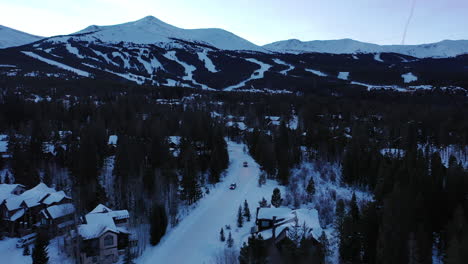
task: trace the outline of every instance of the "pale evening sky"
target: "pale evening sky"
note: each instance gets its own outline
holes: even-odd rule
[[[406,44],[415,44],[435,42],[447,39],[468,39],[468,0],[238,0],[234,1],[218,0],[42,0],[0,0],[0,24],[36,35],[47,36],[73,33],[93,24],[98,25],[112,25],[137,20],[151,14],[167,23],[183,28],[223,28],[259,45],[270,43],[275,41],[296,38],[304,41],[349,38],[379,44],[401,44],[413,3],[415,8],[408,25]]]

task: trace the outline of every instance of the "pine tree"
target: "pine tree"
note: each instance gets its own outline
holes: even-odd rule
[[[223,242],[225,241],[224,229],[222,228],[221,227],[220,234],[220,241]]]
[[[310,179],[306,189],[307,193],[311,196],[313,196],[315,193],[315,184],[312,176],[311,179]]]
[[[268,203],[266,199],[263,197],[261,201],[259,203],[259,207],[263,208],[268,207]]]
[[[327,236],[323,230],[322,233],[320,237],[319,236],[319,241],[322,246],[322,249],[325,257],[329,257],[331,255],[330,246]]]
[[[242,227],[243,225],[243,219],[242,208],[243,207],[239,206],[237,218],[237,225],[238,227]]]
[[[247,200],[245,200],[244,205],[244,211],[243,215],[246,219],[247,222],[250,222],[251,215],[248,203],[247,204]]]
[[[229,248],[231,248],[233,246],[234,242],[234,240],[233,240],[231,232],[229,232],[228,238],[226,242],[227,242],[228,249]]]
[[[168,221],[165,209],[163,206],[159,205],[154,205],[150,216],[150,242],[153,246],[158,244],[165,233],[167,228]]]
[[[23,256],[29,256],[30,254],[30,252],[29,245],[27,245],[23,247]]]
[[[271,202],[272,205],[277,208],[281,206],[282,201],[281,194],[280,190],[277,188],[275,188],[272,195]]]
[[[47,264],[49,261],[48,251],[47,248],[49,244],[49,242],[43,235],[39,235],[37,239],[36,240],[34,248],[32,254],[32,264]]]

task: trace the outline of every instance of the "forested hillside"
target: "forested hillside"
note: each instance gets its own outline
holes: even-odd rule
[[[427,91],[422,90],[404,94],[385,90],[362,90],[344,91],[340,97],[334,91],[320,90],[290,94],[208,91],[187,88],[142,86],[117,82],[86,79],[68,80],[16,77],[1,77],[0,82],[0,139],[6,147],[0,159],[1,183],[18,183],[30,188],[41,182],[67,192],[73,199],[77,217],[82,216],[100,204],[115,208],[126,208],[130,213],[130,223],[137,240],[131,258],[144,263],[138,257],[158,243],[188,215],[223,182],[230,164],[229,142],[244,143],[246,155],[251,155],[260,168],[254,184],[274,184],[283,191],[277,207],[317,209],[323,235],[313,255],[306,246],[315,243],[305,235],[296,241],[289,237],[280,248],[283,263],[301,263],[301,259],[319,259],[323,263],[468,263],[468,102],[465,97],[447,90]],[[236,236],[234,260],[243,263],[264,263],[270,256],[262,248],[262,240],[253,237],[244,244]],[[259,201],[249,201],[253,215]],[[216,233],[222,227],[212,226]],[[238,212],[218,212],[225,215]]]

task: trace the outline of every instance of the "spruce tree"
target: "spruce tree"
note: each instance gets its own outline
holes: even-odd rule
[[[315,185],[313,177],[310,178],[312,179],[310,179],[306,189],[307,193],[311,196],[315,194]]]
[[[234,242],[234,240],[233,240],[231,232],[229,232],[228,238],[226,242],[229,249],[230,248],[233,246]]]
[[[330,249],[330,245],[327,236],[323,230],[322,233],[320,237],[319,236],[319,241],[322,247],[323,252],[325,257],[329,257],[331,253]]]
[[[275,188],[272,195],[271,202],[272,205],[277,208],[281,206],[282,201],[281,194],[280,190],[277,188]]]
[[[168,221],[165,209],[163,206],[159,205],[154,205],[150,216],[150,242],[153,246],[158,244],[165,233],[167,228]]]
[[[30,254],[30,252],[29,245],[27,245],[23,247],[23,256],[29,256]]]
[[[221,228],[220,233],[220,241],[223,242],[225,241],[225,237],[224,230],[225,229]]]
[[[32,255],[32,264],[47,264],[49,261],[48,250],[47,248],[49,244],[49,242],[46,237],[40,234],[36,240],[34,248],[31,257]]]
[[[246,219],[247,222],[250,222],[251,215],[248,203],[247,204],[247,200],[245,200],[244,205],[244,211],[243,215]]]
[[[263,197],[261,201],[259,203],[259,207],[263,208],[268,207],[268,203],[266,199]]]
[[[237,225],[238,227],[242,227],[243,225],[243,219],[242,208],[243,207],[239,206],[237,217]]]

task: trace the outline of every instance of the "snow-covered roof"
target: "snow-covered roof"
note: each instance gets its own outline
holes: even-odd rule
[[[108,140],[108,144],[111,145],[115,145],[117,144],[118,136],[116,135],[110,135]]]
[[[247,128],[244,122],[234,122],[230,121],[226,123],[226,126],[229,127],[236,127],[241,130],[243,131]]]
[[[293,218],[296,216],[291,212],[293,212],[291,209],[283,207],[277,208],[274,207],[270,208],[260,208],[258,212],[257,219],[273,219],[273,217],[276,217],[276,219],[288,219]]]
[[[1,203],[6,199],[10,198],[11,197],[16,195],[12,193],[15,191],[14,190],[18,187],[24,187],[23,185],[17,184],[0,184],[0,203]]]
[[[21,204],[24,203],[28,207],[33,207],[39,205],[41,201],[51,194],[56,193],[55,189],[49,187],[43,183],[39,183],[38,185],[31,189],[26,191],[20,195],[12,196],[5,200],[5,204],[8,210],[12,211],[20,208]]]
[[[385,148],[380,150],[381,155],[388,157],[395,158],[399,157],[403,157],[405,154],[405,150],[401,149],[391,148]]]
[[[46,218],[56,219],[64,216],[72,214],[75,212],[75,208],[73,204],[69,203],[65,204],[63,204],[51,206],[47,208],[43,211]]]
[[[169,136],[168,139],[169,143],[176,145],[180,145],[181,139],[181,137],[179,136]]]
[[[71,199],[70,197],[66,195],[64,191],[60,191],[58,192],[52,193],[48,195],[45,199],[43,199],[42,203],[49,205],[55,203],[60,202],[64,199]]]
[[[129,214],[127,210],[120,210],[114,211],[107,207],[101,204],[98,205],[98,206],[85,216],[86,224],[80,225],[78,228],[79,233],[83,239],[92,239],[96,238],[109,231],[116,233],[128,233],[127,228],[117,227],[114,221],[120,219],[124,219],[129,218]]]
[[[0,153],[4,153],[7,152],[8,146],[8,136],[6,135],[0,135]]]
[[[272,219],[273,215],[278,217],[276,218],[285,219],[279,223],[275,231],[276,235],[278,235],[286,228],[291,228],[295,225],[295,221],[289,221],[296,217],[297,219],[298,225],[302,226],[304,222],[309,230],[308,235],[312,235],[315,239],[319,238],[322,232],[322,228],[319,221],[318,211],[315,209],[302,209],[292,210],[288,208],[260,208],[263,209],[277,209],[275,210],[264,210],[262,217],[272,217],[270,218],[258,218],[261,219]],[[268,239],[272,237],[272,229],[269,229],[259,232],[264,239]]]
[[[21,209],[19,210],[12,215],[9,220],[11,221],[15,221],[24,215],[25,211],[24,209]]]
[[[278,116],[265,116],[265,119],[273,121],[279,121],[280,119],[280,117]]]

